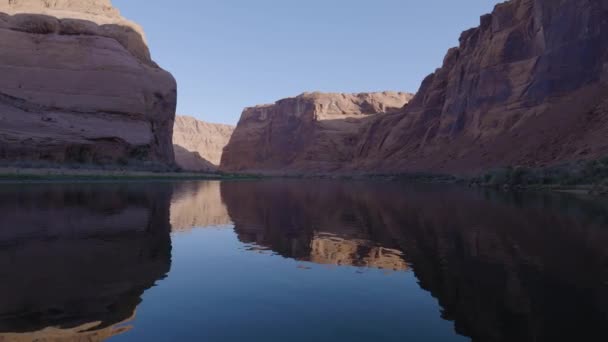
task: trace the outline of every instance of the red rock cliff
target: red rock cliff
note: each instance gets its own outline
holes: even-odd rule
[[[0,74],[0,160],[5,163],[19,161],[35,162],[103,164],[172,165],[174,161],[171,139],[176,102],[176,83],[171,75],[157,66],[151,59],[141,28],[120,16],[109,0],[58,0],[54,1],[32,0],[0,0]]]
[[[398,171],[475,172],[494,167],[514,165],[543,166],[581,159],[592,159],[608,154],[608,0],[512,0],[496,6],[492,14],[482,16],[479,27],[464,32],[460,39],[460,46],[449,51],[442,66],[424,80],[418,93],[409,106],[399,113],[380,117],[367,127],[360,141],[355,159],[350,168],[369,171]]]
[[[385,92],[379,93],[343,94],[306,93],[296,97],[281,100],[271,105],[265,105],[245,109],[228,145],[225,149],[222,158],[221,169],[225,171],[276,173],[321,172],[332,171],[341,167],[353,158],[357,139],[357,134],[362,126],[378,113],[397,110],[404,106],[411,98],[411,94],[403,93]]]
[[[496,167],[511,166],[543,167],[569,161],[600,158],[608,154],[608,0],[512,0],[497,5],[492,13],[481,17],[480,26],[464,32],[460,39],[460,46],[449,50],[442,66],[424,80],[416,96],[407,106],[395,112],[366,118],[353,127],[353,118],[336,117],[326,121],[316,119],[314,102],[299,98],[280,101],[274,105],[247,109],[225,154],[224,167],[232,171],[293,170],[300,173],[326,172],[400,173],[404,172],[475,173]],[[341,127],[351,126],[345,134]]]
[[[223,150],[228,143],[235,128],[234,126],[204,122],[189,116],[177,116],[175,120],[173,139],[174,148],[176,163],[183,169],[189,171],[217,171],[220,163]]]

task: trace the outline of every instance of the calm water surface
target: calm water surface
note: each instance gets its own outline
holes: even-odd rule
[[[235,182],[24,184],[0,184],[0,342],[11,341],[416,341],[608,341],[608,202],[565,194],[516,194],[466,189],[379,182],[282,181]]]

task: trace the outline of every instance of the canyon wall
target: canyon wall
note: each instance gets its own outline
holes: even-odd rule
[[[520,165],[539,167],[582,159],[590,159],[608,155],[608,43],[607,0],[512,0],[496,6],[492,14],[482,16],[480,26],[462,33],[459,47],[449,50],[441,68],[425,79],[418,93],[407,108],[400,113],[381,117],[367,128],[359,144],[353,168],[365,170],[403,171],[473,172],[499,166]]]
[[[544,167],[572,161],[595,159],[608,155],[608,20],[608,0],[511,0],[497,5],[492,13],[481,17],[479,26],[462,33],[459,46],[448,51],[442,66],[424,80],[417,94],[407,106],[395,112],[371,117],[343,133],[342,127],[352,126],[353,117],[335,117],[327,121],[317,120],[314,113],[321,109],[301,97],[280,101],[276,105],[251,108],[245,111],[224,159],[223,167],[235,171],[276,171],[294,169],[300,173],[318,172],[375,173],[429,172],[438,173],[475,173],[494,168],[508,166]]]
[[[176,163],[183,169],[189,171],[217,171],[219,166],[224,148],[228,143],[233,133],[235,127],[228,125],[208,123],[188,116],[177,116],[175,122],[173,140]]]
[[[339,168],[354,157],[358,132],[363,125],[379,113],[395,111],[401,108],[411,99],[412,95],[405,93],[385,92],[379,93],[345,94],[319,93],[305,93],[296,97],[280,100],[274,104],[258,106],[245,109],[222,158],[221,170],[233,172],[253,172],[276,173],[331,171]]]
[[[26,162],[60,164],[114,164],[144,166],[171,166],[175,163],[171,141],[176,102],[176,83],[173,77],[152,61],[142,30],[139,26],[123,18],[108,0],[58,0],[54,1],[32,0],[1,0],[0,5],[0,74],[0,163]]]

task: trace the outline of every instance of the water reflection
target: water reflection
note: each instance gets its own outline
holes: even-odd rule
[[[222,194],[240,240],[270,249],[284,256],[315,262],[403,269],[411,265],[422,287],[432,293],[443,307],[442,318],[454,321],[458,332],[477,341],[541,341],[597,339],[598,335],[608,338],[608,207],[606,203],[556,194],[513,194],[418,186],[401,186],[391,183],[378,183],[303,182],[302,181],[222,183]]]
[[[128,183],[114,184],[0,184],[0,341],[99,341],[111,338],[159,337],[155,328],[186,333],[195,339],[206,333],[217,337],[231,329],[220,328],[238,322],[252,329],[265,326],[244,316],[249,311],[267,313],[269,321],[280,320],[290,325],[289,317],[304,317],[302,324],[318,323],[319,311],[328,301],[315,296],[338,282],[342,285],[331,290],[342,306],[358,312],[340,312],[343,321],[363,319],[381,331],[391,331],[391,336],[421,338],[416,329],[429,331],[437,327],[412,326],[413,317],[394,303],[397,291],[429,291],[436,300],[429,309],[432,315],[453,322],[456,332],[475,341],[522,341],[605,340],[608,336],[608,204],[604,201],[559,194],[514,194],[443,187],[417,186],[379,182],[297,181],[247,181],[239,182]],[[251,252],[225,252],[225,248],[236,249],[227,236],[253,251],[271,251],[287,259],[317,264],[354,267],[358,271],[384,269],[392,275],[415,275],[419,285],[397,284],[393,293],[372,290],[393,290],[380,278],[350,278],[347,272],[289,274],[299,280],[292,283],[275,273],[278,268],[285,272],[285,265],[258,258]],[[187,237],[180,246],[207,246],[200,255],[186,249],[173,262],[170,232]],[[144,293],[167,275],[173,263],[174,272],[159,287],[178,289],[161,297],[146,297],[147,309],[140,306]],[[235,230],[220,230],[220,235],[197,236],[178,233],[211,226],[231,227],[232,222]],[[374,280],[368,297],[352,282]],[[298,311],[286,316],[284,310],[297,304]],[[338,330],[325,320],[324,332]],[[266,299],[261,302],[248,295],[250,291]],[[365,312],[355,305],[365,297]],[[340,332],[362,327],[342,325]],[[213,277],[195,273],[205,268]],[[208,317],[209,325],[192,317]],[[132,335],[138,327],[146,327],[146,331]],[[242,278],[250,279],[243,292]],[[374,304],[376,318],[368,317]],[[360,334],[349,340],[366,340]],[[172,308],[174,302],[185,306]],[[316,326],[306,326],[314,333]],[[300,296],[279,295],[284,292]]]
[[[381,268],[393,270],[404,270],[408,268],[397,243],[384,227],[377,225],[368,214],[362,203],[355,203],[359,195],[365,194],[348,191],[349,187],[331,183],[274,181],[272,182],[235,182],[222,184],[222,196],[228,207],[229,214],[234,221],[236,233],[241,241],[256,247],[268,248],[283,256],[322,264],[345,265]]]
[[[192,230],[194,228],[198,228],[227,225],[231,223],[226,207],[221,198],[220,193],[220,181],[210,181],[208,182],[191,182],[175,183],[170,208],[170,220],[173,231],[179,232]]]
[[[129,330],[128,322],[133,318],[142,294],[169,271],[171,256],[169,213],[170,187],[161,185],[150,187],[134,185],[87,185],[83,184],[11,185],[3,184],[0,189],[0,341],[101,341]]]

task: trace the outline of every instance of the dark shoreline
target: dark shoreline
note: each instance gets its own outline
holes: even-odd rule
[[[417,173],[393,174],[296,174],[230,173],[162,172],[131,170],[119,170],[56,168],[29,168],[8,167],[0,169],[0,182],[65,181],[168,181],[195,180],[246,180],[269,179],[315,179],[338,180],[367,181],[371,180],[387,182],[406,182],[428,184],[449,184],[460,185],[475,188],[485,188],[506,191],[551,191],[595,195],[608,195],[605,180],[593,181],[584,177],[579,177],[577,182],[561,182],[554,180],[541,179],[542,181],[528,179],[525,175],[532,173],[547,173],[547,169],[527,169],[523,171],[519,168],[507,168],[488,172],[479,176],[465,176]]]
[[[116,170],[84,169],[39,168],[0,168],[0,182],[5,181],[68,181],[123,180],[220,180],[243,179],[256,179],[261,177],[250,175],[211,173],[181,172],[154,172],[150,171]]]

